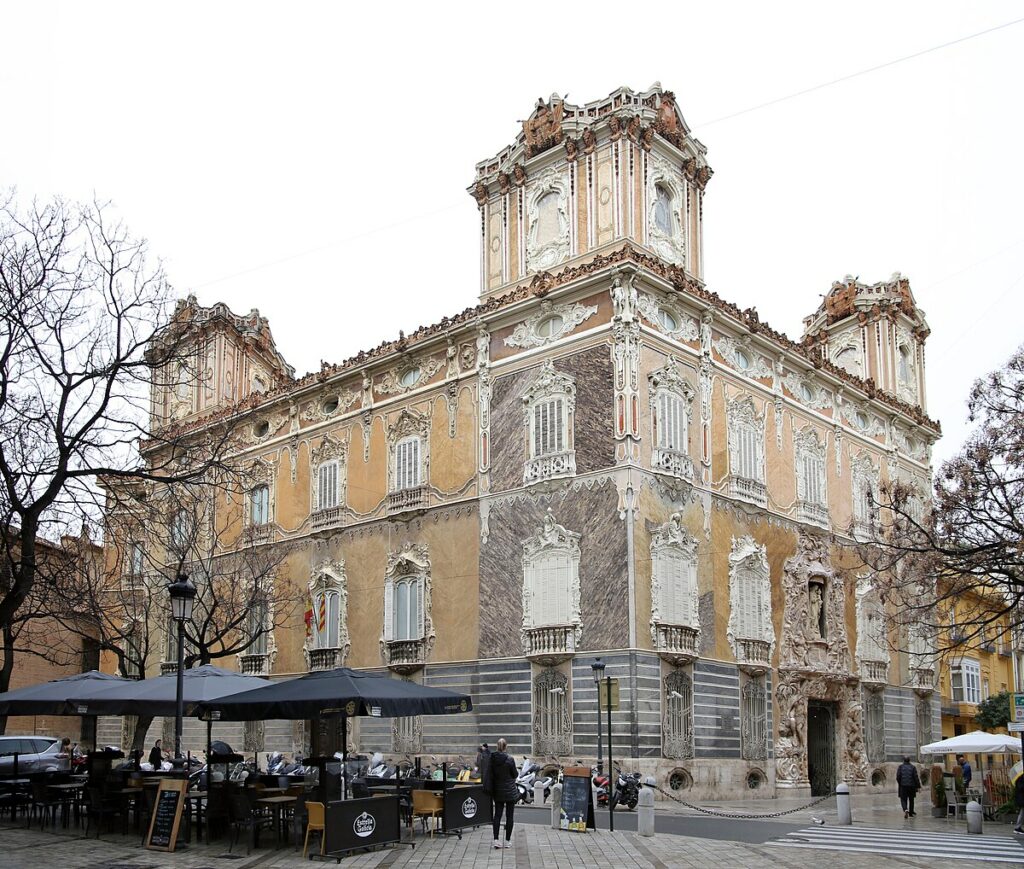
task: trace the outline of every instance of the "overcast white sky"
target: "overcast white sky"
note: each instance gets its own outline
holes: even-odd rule
[[[111,198],[136,233],[148,237],[182,295],[193,290],[204,304],[223,301],[242,314],[255,306],[269,318],[279,347],[300,374],[474,305],[478,292],[478,211],[466,192],[476,164],[511,141],[538,97],[557,91],[574,104],[598,99],[622,84],[641,90],[657,80],[673,91],[715,171],[705,199],[706,279],[709,287],[794,337],[834,280],[850,273],[869,283],[904,272],[933,329],[928,345],[929,411],[945,426],[935,463],[952,453],[965,435],[964,400],[972,379],[1003,362],[1021,341],[1024,288],[1023,23],[722,121],[736,112],[1023,17],[1020,3],[617,3],[417,4],[4,2],[4,57],[0,69],[0,185],[17,185],[20,195]]]

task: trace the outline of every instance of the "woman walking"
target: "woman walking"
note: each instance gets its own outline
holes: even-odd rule
[[[496,750],[490,754],[490,775],[489,779],[490,789],[494,803],[493,820],[493,848],[509,848],[513,829],[514,805],[518,798],[518,790],[516,786],[517,770],[513,758],[506,753],[507,741],[502,738],[497,741]],[[503,843],[499,841],[500,824],[503,810],[505,814],[505,838]]]

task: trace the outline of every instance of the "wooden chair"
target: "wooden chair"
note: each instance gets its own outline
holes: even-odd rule
[[[326,836],[325,838],[325,811],[324,804],[319,802],[306,802],[305,806],[308,818],[306,827],[306,831],[302,857],[306,858],[308,850],[309,838],[311,832],[318,831],[320,834],[320,854],[322,857],[325,853]]]
[[[430,834],[432,838],[436,827],[436,819],[443,814],[443,802],[442,795],[433,791],[425,790],[412,790],[412,813],[414,817],[420,817],[425,830],[427,817],[433,818],[435,823],[431,825]]]

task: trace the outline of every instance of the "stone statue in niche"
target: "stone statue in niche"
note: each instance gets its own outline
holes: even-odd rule
[[[818,583],[811,583],[809,589],[809,626],[812,637],[825,640],[826,636],[824,613],[824,599],[823,586]]]

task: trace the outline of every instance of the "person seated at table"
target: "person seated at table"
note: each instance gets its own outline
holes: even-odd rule
[[[149,763],[154,771],[159,771],[162,769],[163,757],[163,753],[161,745],[161,740],[157,738],[149,755]]]

